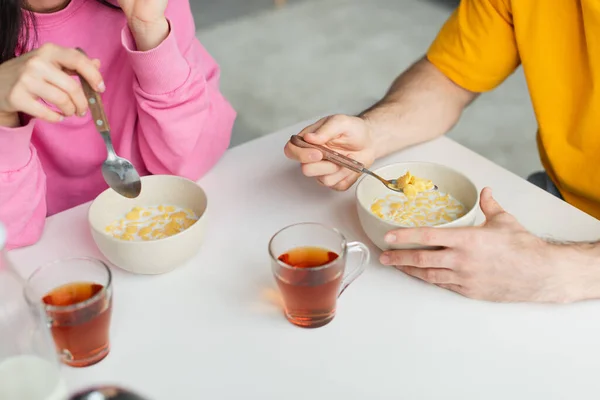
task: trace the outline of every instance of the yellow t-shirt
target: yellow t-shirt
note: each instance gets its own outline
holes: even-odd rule
[[[539,128],[537,138],[541,162],[567,202],[600,219],[600,0],[462,0],[460,5],[445,24],[427,53],[427,58],[450,79],[463,88],[476,92],[484,92],[493,89],[511,74],[519,65],[523,66]]]

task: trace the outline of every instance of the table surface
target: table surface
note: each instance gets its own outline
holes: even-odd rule
[[[343,193],[333,192],[302,176],[297,164],[284,158],[282,148],[289,136],[307,125],[303,123],[229,150],[221,162],[199,182],[209,197],[207,237],[195,259],[168,274],[157,276],[132,275],[114,267],[114,309],[111,333],[112,353],[99,364],[85,369],[62,368],[71,390],[99,383],[123,384],[155,400],[202,399],[488,399],[596,399],[600,386],[596,371],[600,370],[600,303],[595,301],[566,305],[500,304],[471,300],[416,280],[377,262],[379,252],[362,232],[355,210],[353,190]],[[271,235],[288,224],[313,220],[337,227],[350,239],[369,244],[373,259],[365,272],[340,297],[337,316],[328,326],[308,331],[289,324],[281,313],[266,247]],[[594,240],[600,238],[600,222],[448,139],[444,137],[380,160],[377,165],[413,160],[441,162],[465,173],[481,188],[490,185],[500,203],[534,233],[559,239]],[[23,274],[59,257],[86,255],[102,258],[93,242],[87,224],[87,204],[48,218],[42,241],[29,248],[12,251],[11,256]]]

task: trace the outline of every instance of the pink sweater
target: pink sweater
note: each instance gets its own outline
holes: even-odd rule
[[[195,37],[195,27],[188,0],[170,1],[166,14],[171,26],[171,33],[158,47],[147,52],[137,52],[134,40],[121,11],[112,9],[94,0],[72,0],[66,8],[56,13],[36,15],[38,38],[37,45],[49,42],[64,46],[81,47],[92,58],[101,59],[106,92],[102,95],[110,125],[113,142],[117,154],[130,160],[141,174],[173,174],[197,180],[215,164],[228,147],[235,113],[219,91],[219,67]],[[0,220],[6,224],[8,232],[8,249],[34,244],[41,235],[46,217],[91,200],[107,188],[101,173],[101,165],[106,157],[106,149],[88,114],[84,117],[71,117],[58,124],[52,124],[22,116],[22,126],[18,128],[0,128]]]

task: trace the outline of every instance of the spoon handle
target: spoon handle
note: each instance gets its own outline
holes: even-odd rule
[[[101,97],[79,73],[78,76],[81,83],[84,93],[88,102],[89,108],[93,118],[94,124],[99,132],[110,132],[110,127],[104,109],[103,103]],[[86,53],[81,49],[77,47],[77,50],[84,54]]]
[[[304,140],[301,136],[297,135],[292,135],[290,140],[292,144],[298,147],[307,148],[313,148],[321,151],[324,159],[333,163],[340,166],[347,168],[353,171],[361,174],[365,172],[365,166],[359,162],[327,148],[323,146],[310,143]]]

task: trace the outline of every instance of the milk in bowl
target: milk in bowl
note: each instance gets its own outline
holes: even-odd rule
[[[356,192],[357,211],[362,228],[374,244],[382,250],[415,248],[424,247],[416,244],[397,244],[391,245],[385,242],[384,238],[388,232],[396,229],[429,226],[439,228],[474,225],[479,199],[479,191],[473,182],[463,174],[453,169],[440,164],[425,162],[407,162],[388,165],[373,171],[386,179],[397,179],[399,188],[403,192],[394,192],[383,185],[377,180],[367,176],[362,177],[357,185]]]

